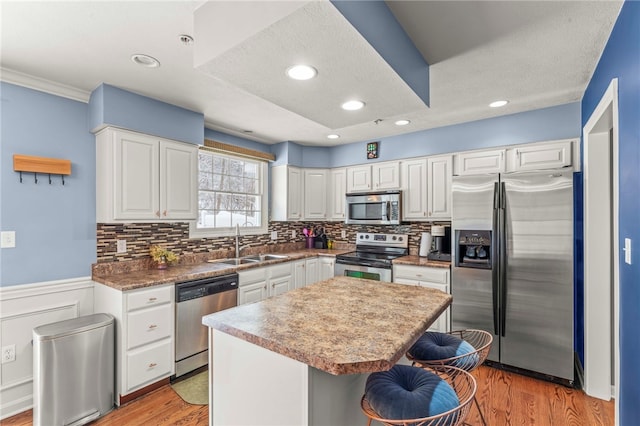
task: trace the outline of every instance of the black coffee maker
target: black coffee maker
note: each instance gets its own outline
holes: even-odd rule
[[[447,261],[451,261],[451,230],[450,226],[438,225],[431,225],[431,233],[433,240],[433,250],[428,254],[427,258],[431,260]]]

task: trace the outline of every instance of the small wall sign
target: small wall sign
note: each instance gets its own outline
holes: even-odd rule
[[[379,154],[379,142],[371,142],[367,144],[367,159],[374,159],[378,158]]]

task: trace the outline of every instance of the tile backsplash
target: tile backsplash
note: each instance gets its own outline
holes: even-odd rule
[[[189,225],[185,222],[175,222],[173,223],[151,223],[97,224],[97,262],[100,263],[149,258],[149,247],[153,244],[161,244],[179,255],[198,254],[222,250],[235,251],[235,237],[201,238],[189,238]],[[339,245],[355,243],[356,232],[402,233],[410,235],[409,246],[411,254],[416,254],[420,243],[421,233],[429,231],[432,224],[421,222],[410,222],[394,226],[378,226],[346,225],[341,222],[270,222],[267,234],[240,237],[240,246],[248,246],[245,251],[270,251],[278,245],[304,242],[302,227],[324,227],[326,234]],[[117,253],[117,240],[126,240],[127,253]],[[272,231],[277,231],[277,239],[272,241],[271,236]],[[343,229],[346,233],[345,239],[341,237]],[[297,235],[292,238],[292,231]]]

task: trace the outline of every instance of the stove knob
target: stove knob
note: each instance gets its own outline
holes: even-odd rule
[[[369,234],[365,235],[365,239],[369,239],[369,235],[367,235]]]
[[[363,235],[359,235],[359,238],[362,239],[363,239]]]
[[[400,242],[403,241],[403,237],[399,236],[401,237],[398,237],[398,239]]]
[[[396,235],[392,236],[392,240],[394,241],[398,238],[395,236]]]

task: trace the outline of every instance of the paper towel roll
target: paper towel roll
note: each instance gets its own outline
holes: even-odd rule
[[[423,232],[421,236],[421,239],[419,251],[419,256],[424,257],[425,257],[429,254],[431,250],[432,240],[431,234],[428,232]]]

